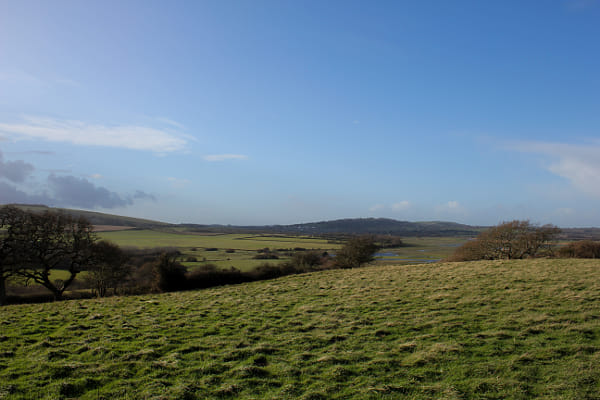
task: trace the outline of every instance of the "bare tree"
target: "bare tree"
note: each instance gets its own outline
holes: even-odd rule
[[[56,300],[61,299],[64,292],[70,285],[81,270],[91,260],[92,246],[96,239],[90,222],[83,217],[75,218],[61,213],[47,212],[40,214],[29,212],[23,213],[18,225],[12,227],[17,250],[18,266],[16,273],[21,276],[27,281],[33,281],[42,285],[52,292]],[[51,280],[51,272],[55,270],[66,270],[69,274],[66,280]]]
[[[87,280],[92,286],[100,298],[106,296],[110,288],[115,295],[119,287],[123,285],[131,273],[131,266],[127,264],[129,258],[121,248],[113,243],[104,240],[92,244],[92,253],[91,262],[88,268],[88,275]]]
[[[466,261],[484,259],[520,259],[538,256],[544,251],[550,255],[552,250],[551,243],[555,236],[560,233],[560,229],[552,225],[536,226],[527,221],[513,220],[515,221],[504,222],[483,232],[474,240],[468,242],[456,249],[454,255],[449,259],[453,261]]]
[[[8,278],[15,275],[19,268],[17,253],[21,253],[18,249],[20,243],[17,239],[17,232],[20,224],[25,216],[25,212],[13,206],[5,206],[0,209],[0,305],[4,305],[6,301],[6,283]]]

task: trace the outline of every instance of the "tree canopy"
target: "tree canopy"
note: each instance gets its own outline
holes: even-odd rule
[[[514,221],[504,222],[481,233],[476,239],[469,241],[462,246],[458,248],[450,259],[452,261],[466,261],[486,259],[490,260],[495,259],[521,259],[529,257],[535,257],[545,252],[547,253],[551,252],[551,243],[555,236],[560,233],[560,229],[553,225],[535,226],[528,221],[512,220]]]
[[[374,237],[370,235],[365,235],[351,238],[347,242],[336,254],[335,261],[338,266],[342,268],[357,268],[366,263],[373,261],[375,252],[380,248],[376,243]]]
[[[91,223],[83,217],[77,218],[65,214],[47,211],[42,213],[36,213],[21,210],[15,207],[3,207],[0,212],[0,220],[3,231],[0,249],[0,270],[1,274],[0,287],[0,301],[4,302],[6,278],[12,275],[16,275],[28,281],[33,281],[44,286],[53,293],[55,299],[60,299],[65,291],[85,265],[90,261],[92,254],[92,246],[96,239]],[[68,272],[68,277],[64,280],[51,278],[52,270],[63,270]]]

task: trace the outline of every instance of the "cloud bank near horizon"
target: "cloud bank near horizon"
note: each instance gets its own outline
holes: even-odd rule
[[[156,197],[137,189],[133,195],[121,195],[104,187],[95,185],[87,179],[69,175],[58,175],[54,172],[48,175],[44,184],[40,184],[33,176],[34,166],[22,160],[12,161],[4,161],[2,153],[0,151],[0,204],[18,203],[35,204],[42,204],[51,206],[70,207],[78,207],[90,209],[103,208],[108,209],[132,205],[139,200],[147,200],[156,201]],[[24,187],[27,180],[31,180],[37,188],[45,186],[45,190],[34,192],[26,191]]]

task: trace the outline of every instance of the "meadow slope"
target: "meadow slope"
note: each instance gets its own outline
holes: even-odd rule
[[[600,260],[533,260],[369,267],[361,269],[328,271],[200,291],[31,305],[6,306],[0,309],[0,398],[165,399],[227,398],[322,399],[442,398],[446,399],[497,398],[599,399],[600,389]]]

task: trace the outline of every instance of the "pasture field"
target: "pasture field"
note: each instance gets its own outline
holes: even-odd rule
[[[259,260],[253,259],[259,249],[268,248],[272,250],[302,248],[335,253],[342,245],[338,243],[330,243],[323,238],[304,236],[268,235],[252,234],[195,234],[182,232],[178,233],[150,230],[126,230],[128,231],[99,232],[99,237],[113,242],[124,247],[152,248],[157,247],[174,247],[179,249],[183,255],[184,264],[191,269],[205,263],[211,263],[224,268],[235,267],[243,271],[249,270],[258,265],[266,262],[275,264],[289,259],[284,250],[279,252],[280,260]],[[382,256],[377,257],[377,264],[411,264],[435,261],[446,257],[452,253],[457,246],[465,242],[466,238],[452,237],[409,237],[402,239],[406,246],[399,248],[381,250]],[[185,262],[186,257],[195,257],[199,262]],[[225,251],[233,249],[233,253]],[[212,248],[217,250],[205,251]]]
[[[132,230],[128,231],[99,232],[98,236],[102,239],[109,240],[123,247],[151,248],[158,247],[173,247],[181,251],[183,263],[191,270],[208,262],[222,268],[234,267],[246,271],[266,262],[274,264],[291,259],[285,253],[297,248],[331,252],[341,247],[340,244],[330,243],[325,239],[311,237],[276,235],[244,234],[210,234],[178,233],[149,230]],[[262,260],[252,258],[257,255],[257,250],[264,249],[279,250],[280,260]],[[187,257],[195,257],[198,262],[186,262]]]
[[[280,279],[188,292],[0,307],[0,399],[49,399],[70,398],[93,399],[261,399],[435,399],[598,399],[600,391],[600,260],[526,260],[369,267],[349,270],[334,270],[284,277]]]
[[[239,250],[256,250],[264,248],[284,248],[305,247],[319,249],[328,249],[340,247],[335,244],[328,244],[326,239],[307,237],[296,237],[272,235],[244,234],[208,234],[176,233],[153,230],[127,230],[125,231],[100,232],[99,237],[113,242],[121,246],[127,246],[143,248],[164,247],[171,247],[186,248],[190,247],[207,248],[229,248]]]

